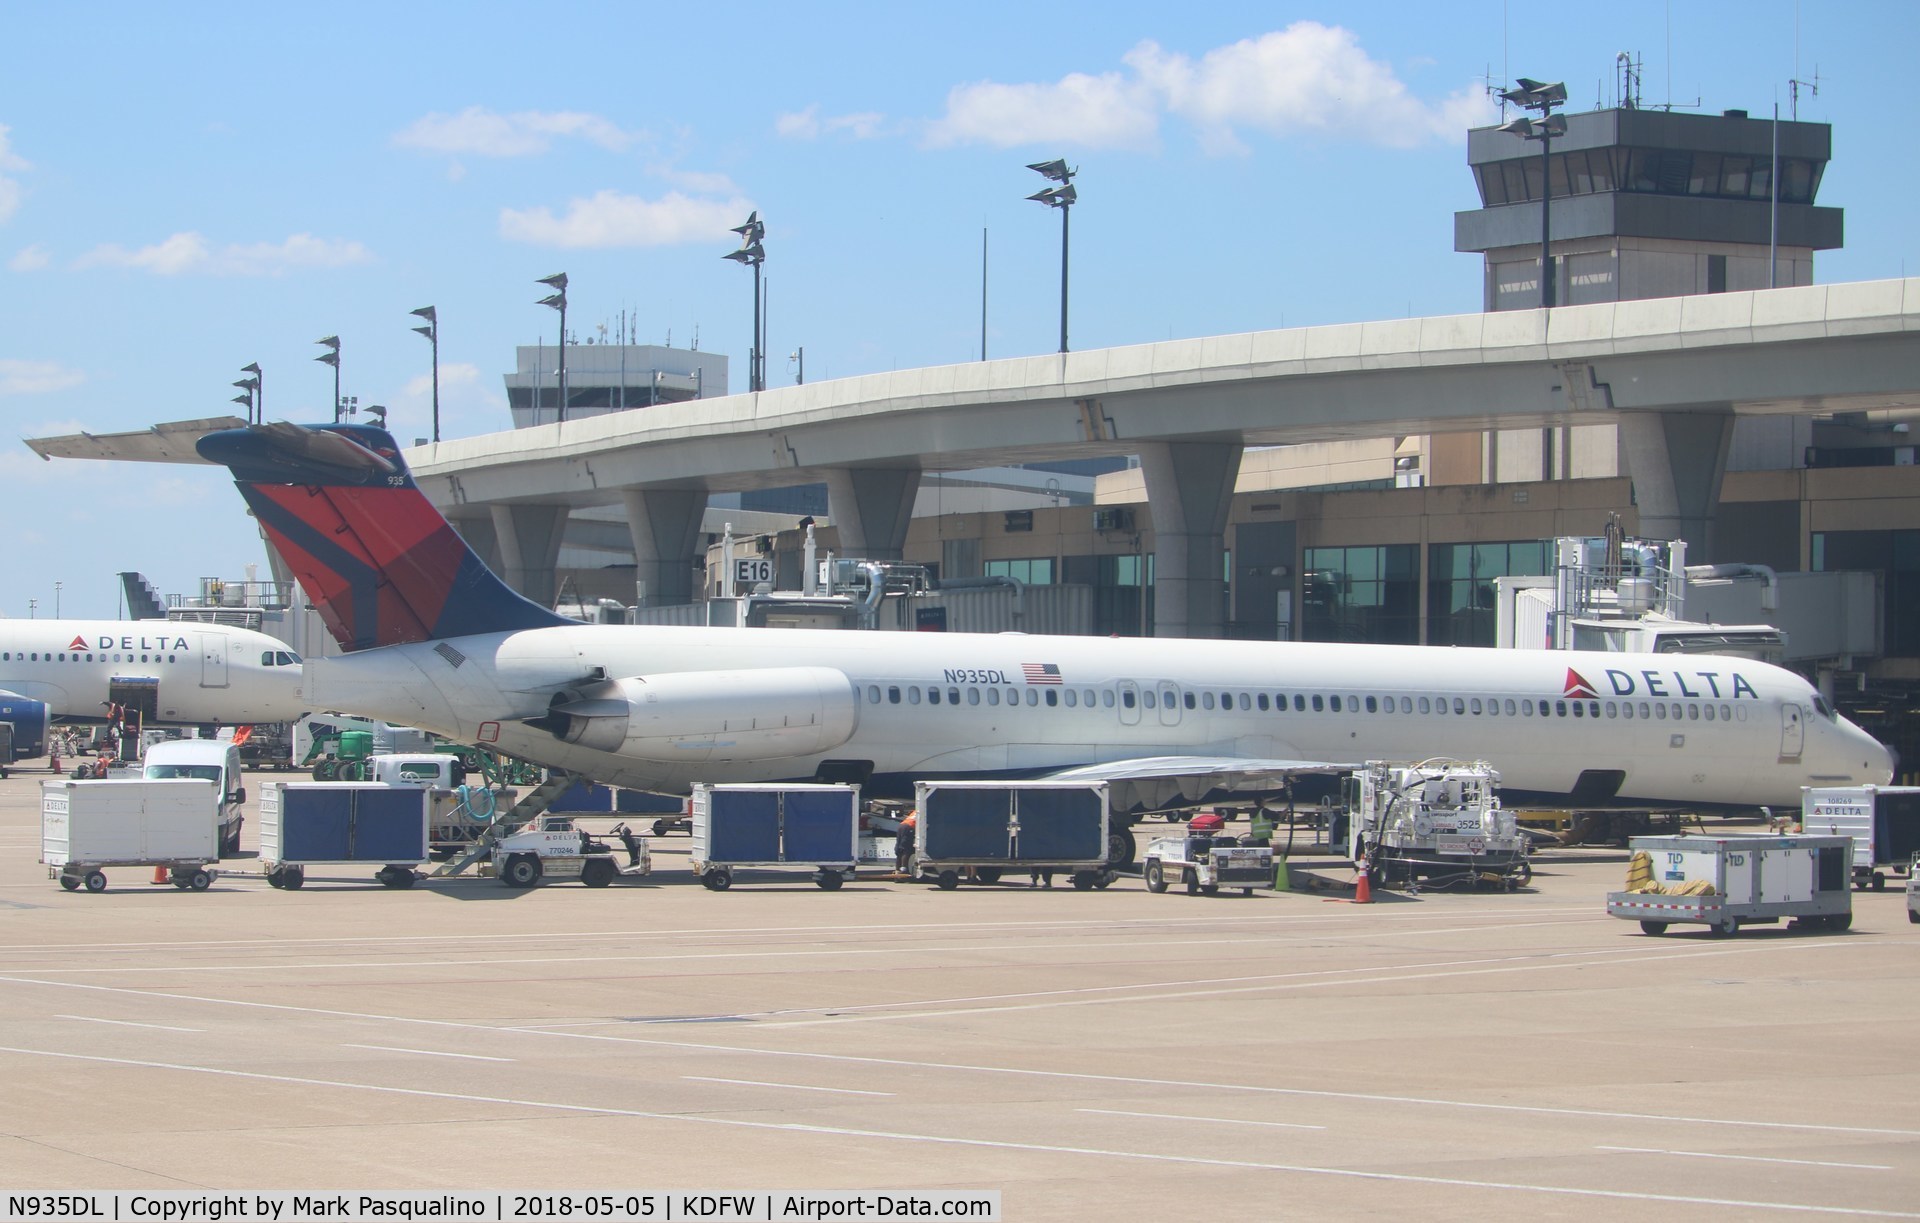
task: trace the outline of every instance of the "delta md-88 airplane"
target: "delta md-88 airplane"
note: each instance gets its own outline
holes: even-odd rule
[[[274,424],[210,433],[198,443],[201,456],[230,468],[246,500],[346,653],[307,664],[311,705],[413,725],[602,781],[666,793],[684,793],[694,782],[857,781],[876,794],[909,793],[915,778],[1058,778],[1112,781],[1117,811],[1164,810],[1262,786],[1312,766],[1442,756],[1491,761],[1510,795],[1550,796],[1587,805],[1622,802],[1710,807],[1799,806],[1801,786],[1889,782],[1893,756],[1794,673],[1730,657],[1233,641],[581,625],[522,598],[489,572],[416,487],[392,437],[371,426]]]

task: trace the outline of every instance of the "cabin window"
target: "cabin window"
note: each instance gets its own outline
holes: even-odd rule
[[[1143,706],[1148,709],[1156,709],[1157,701],[1156,693],[1151,689],[1147,689],[1141,693],[1141,697]]]
[[[879,704],[881,700],[880,688],[876,685],[869,685],[868,690],[868,703]]]
[[[987,702],[990,706],[998,706],[1000,702],[1000,690],[996,688],[990,688],[986,690]]]
[[[948,704],[957,705],[960,703],[960,691],[956,686],[948,689]]]
[[[1472,698],[1470,705],[1471,713],[1479,716],[1482,712],[1482,704],[1480,698]]]
[[[1304,712],[1307,706],[1305,698],[1303,694],[1296,693],[1293,697],[1293,707],[1296,712]]]
[[[921,701],[921,690],[917,687],[910,687],[907,689],[908,703],[912,705],[918,705]]]
[[[1617,714],[1615,703],[1611,701],[1605,702],[1605,710],[1606,716],[1610,719],[1615,718]]]
[[[1708,721],[1714,721],[1716,718],[1716,707],[1710,704],[1704,705],[1704,718]]]
[[[1025,703],[1029,706],[1037,706],[1039,697],[1037,689],[1029,687],[1026,691]]]
[[[1690,703],[1686,707],[1689,720],[1699,720],[1700,715],[1699,710],[1699,705]]]
[[[1311,700],[1313,712],[1323,712],[1325,708],[1325,702],[1323,696],[1319,694],[1314,694]]]
[[[1212,711],[1215,707],[1215,699],[1213,693],[1209,691],[1203,694],[1203,698],[1202,703],[1205,709]],[[1192,699],[1190,693],[1188,699],[1190,708]]]
[[[1378,711],[1378,702],[1375,696],[1370,695],[1366,697],[1366,711],[1370,713],[1374,713]]]
[[[1016,706],[1019,702],[1019,690],[1010,687],[1005,690],[1005,703],[1009,706]]]
[[[1422,696],[1418,702],[1418,709],[1421,714],[1426,714],[1430,712],[1430,701],[1428,697]]]
[[[1630,720],[1634,718],[1635,714],[1635,710],[1634,703],[1630,701],[1621,702],[1621,716],[1625,719]]]
[[[1134,708],[1136,703],[1136,694],[1131,690],[1126,690],[1121,693],[1121,702],[1124,707],[1130,709]]]
[[[901,700],[900,689],[896,686],[890,686],[888,689],[888,702],[894,704],[899,704]]]
[[[970,706],[978,706],[981,700],[980,689],[971,687],[967,689],[967,701]]]
[[[1113,691],[1109,689],[1103,689],[1100,694],[1103,707],[1112,708],[1115,704],[1115,696]],[[1131,708],[1131,700],[1127,703]]]
[[[940,690],[933,687],[927,688],[927,700],[930,705],[936,705],[940,704]]]
[[[1076,707],[1078,703],[1078,695],[1077,690],[1069,688],[1063,690],[1063,696],[1066,706],[1070,708]]]
[[[1653,707],[1654,713],[1657,720],[1665,720],[1667,716],[1667,706],[1663,703],[1655,703]]]
[[[167,662],[172,663],[177,661],[177,655],[169,654],[167,657]]]
[[[1745,706],[1734,706],[1734,710],[1737,720],[1743,722],[1747,720],[1747,710]]]
[[[1183,703],[1188,710],[1196,709],[1196,698],[1195,693],[1189,691],[1184,694]],[[1207,708],[1212,709],[1212,700],[1211,693],[1208,693]]]
[[[1730,706],[1724,704],[1719,707],[1720,720],[1724,721],[1728,721],[1732,720],[1732,712]]]
[[[1052,688],[1048,688],[1045,693],[1045,702],[1048,707],[1057,707],[1059,703],[1059,690]]]
[[[1342,712],[1342,699],[1340,695],[1334,694],[1329,697],[1329,703],[1331,711],[1337,713]]]
[[[1584,704],[1578,701],[1574,701],[1572,706],[1573,716],[1579,718],[1584,716]]]
[[[1266,693],[1260,693],[1257,698],[1257,707],[1259,711],[1264,712],[1268,711],[1270,706],[1269,698]]]

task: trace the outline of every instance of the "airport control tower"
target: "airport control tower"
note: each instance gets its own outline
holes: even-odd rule
[[[1739,109],[1708,115],[1627,107],[1564,115],[1567,130],[1550,141],[1549,248],[1555,263],[1556,306],[1812,284],[1814,252],[1842,246],[1843,210],[1814,204],[1831,149],[1830,124],[1753,118]],[[1543,159],[1539,142],[1494,126],[1469,132],[1468,159],[1484,206],[1455,214],[1455,250],[1484,253],[1484,307],[1488,312],[1539,307]]]

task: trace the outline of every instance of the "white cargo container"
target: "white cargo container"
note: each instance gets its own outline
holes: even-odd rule
[[[103,868],[111,866],[159,866],[169,868],[175,887],[205,890],[215,874],[208,867],[219,859],[219,812],[216,782],[200,779],[138,780],[62,780],[42,782],[42,860],[66,890],[102,891],[107,886]]]
[[[1803,787],[1802,830],[1805,834],[1848,835],[1853,841],[1852,872],[1856,887],[1885,888],[1888,868],[1904,873],[1915,853],[1920,851],[1920,787],[1863,785],[1844,787]]]
[[[1790,918],[1799,929],[1839,931],[1849,929],[1852,914],[1849,872],[1850,842],[1845,836],[1673,836],[1632,838],[1630,848],[1636,855],[1647,854],[1652,884],[1665,890],[1609,892],[1606,904],[1608,915],[1639,922],[1644,933],[1659,936],[1673,923],[1704,923],[1715,936],[1730,936],[1746,925],[1775,923]],[[1692,895],[1679,891],[1689,885],[1711,889]]]

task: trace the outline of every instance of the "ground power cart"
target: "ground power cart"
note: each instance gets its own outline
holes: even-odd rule
[[[1794,930],[1843,931],[1851,926],[1850,838],[1843,836],[1669,836],[1632,838],[1627,890],[1607,894],[1607,914],[1639,923],[1644,934],[1661,936],[1674,923],[1704,924],[1715,937],[1732,937],[1742,926],[1790,921]]]
[[[739,784],[694,786],[691,802],[692,845],[689,864],[707,888],[718,891],[730,888],[736,868],[805,866],[814,870],[813,882],[822,890],[838,890],[856,867],[859,845],[860,789],[852,785],[797,785]]]

